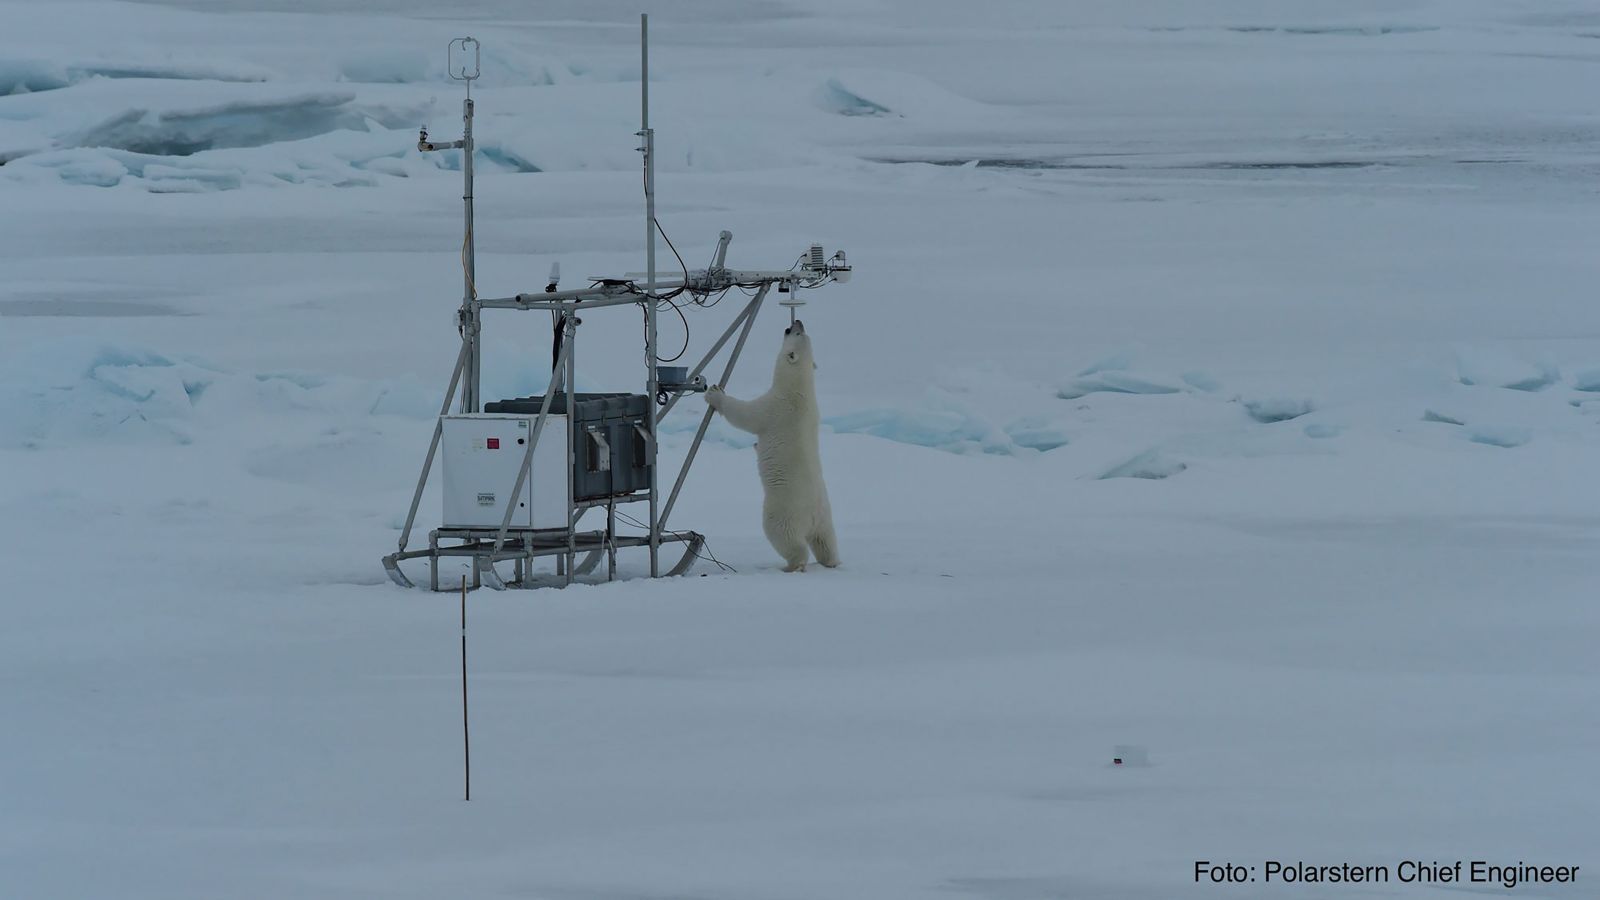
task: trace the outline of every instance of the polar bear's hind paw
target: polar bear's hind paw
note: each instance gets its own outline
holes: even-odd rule
[[[818,562],[826,568],[835,568],[841,565],[831,528],[826,533],[813,536],[809,540],[810,549]]]

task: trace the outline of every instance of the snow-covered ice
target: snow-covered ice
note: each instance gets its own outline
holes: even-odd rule
[[[1128,2],[737,0],[650,3],[660,221],[692,267],[731,229],[730,263],[782,268],[813,239],[849,251],[854,279],[807,296],[842,569],[785,576],[762,535],[750,437],[716,421],[672,522],[707,533],[717,566],[656,582],[625,552],[622,582],[470,597],[474,800],[461,803],[456,600],[391,586],[377,563],[394,546],[455,352],[452,317],[460,295],[460,154],[416,152],[418,127],[450,140],[460,127],[460,88],[443,70],[448,38],[478,37],[478,285],[492,295],[539,289],[552,261],[572,278],[642,269],[636,4],[607,0],[172,0],[0,0],[0,782],[0,898],[26,900],[321,897],[762,898],[1331,897],[1283,885],[1195,886],[1194,860],[1384,863],[1472,858],[1584,866],[1579,883],[1517,889],[1524,897],[1592,894],[1600,627],[1600,255],[1600,14],[1581,0],[1132,0]],[[537,393],[549,321],[503,314],[488,334],[485,396]],[[629,389],[642,347],[637,319],[594,313],[582,326],[580,389]],[[784,317],[766,311],[730,391],[760,393]],[[693,360],[736,314],[732,303],[686,312]],[[668,464],[687,450],[703,405],[691,399],[662,424]],[[1363,896],[1456,897],[1453,886],[1386,884]],[[671,315],[660,323],[668,352],[686,338]]]

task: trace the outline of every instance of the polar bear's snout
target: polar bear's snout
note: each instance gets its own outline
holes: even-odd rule
[[[804,334],[803,322],[796,320],[790,327],[785,329],[785,335],[794,334]]]

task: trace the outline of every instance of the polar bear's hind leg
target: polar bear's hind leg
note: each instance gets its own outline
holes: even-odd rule
[[[831,522],[823,522],[809,538],[809,545],[816,559],[821,565],[831,568],[839,566],[840,562],[838,554],[836,537]]]
[[[806,541],[802,534],[792,527],[793,523],[784,521],[780,516],[764,516],[764,530],[771,546],[785,561],[784,572],[803,571],[809,555]]]
[[[784,572],[804,572],[808,556],[807,549],[805,543],[797,539],[790,539],[783,542],[774,541],[773,546],[785,560]]]

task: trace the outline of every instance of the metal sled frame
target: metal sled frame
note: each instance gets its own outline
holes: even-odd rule
[[[641,151],[643,156],[647,269],[642,286],[632,277],[593,280],[588,288],[557,292],[554,273],[545,291],[491,299],[479,298],[475,284],[474,192],[471,82],[478,77],[478,45],[471,37],[452,40],[447,58],[451,77],[466,82],[462,139],[446,142],[430,141],[424,128],[416,145],[421,152],[461,150],[464,194],[463,299],[456,319],[462,343],[396,550],[382,559],[390,579],[404,587],[415,586],[400,568],[401,561],[425,557],[430,560],[430,587],[437,592],[439,559],[446,557],[471,557],[474,586],[507,587],[495,564],[513,561],[515,585],[533,586],[532,560],[545,556],[557,557],[557,574],[568,584],[607,559],[607,580],[615,577],[617,549],[648,546],[651,578],[661,575],[659,553],[662,543],[685,543],[684,555],[666,574],[683,574],[699,555],[705,539],[694,531],[668,531],[666,525],[709,426],[713,411],[707,408],[664,506],[659,503],[657,426],[684,394],[705,389],[701,375],[737,331],[738,335],[717,385],[726,387],[771,287],[778,284],[793,321],[799,291],[848,279],[851,270],[842,252],[826,260],[819,245],[812,245],[809,261],[784,270],[756,271],[730,270],[724,265],[731,232],[723,231],[710,267],[684,273],[684,278],[657,279],[655,257],[654,133],[649,124],[648,16],[641,18]],[[535,448],[549,419],[552,396],[575,383],[575,353],[578,313],[643,308],[646,336],[645,394],[653,400],[666,393],[663,408],[647,417],[646,457],[650,470],[648,490],[591,500],[576,500],[572,474],[578,433],[575,402],[566,403],[566,528],[511,527],[515,507],[509,501],[499,529],[443,527],[430,531],[428,550],[406,550],[443,433],[443,420],[459,394],[462,414],[480,413],[481,335],[484,309],[549,311],[557,316],[563,339],[510,496],[517,496],[528,481]],[[755,293],[684,381],[664,390],[657,376],[657,307],[680,288],[699,296],[735,288]],[[617,505],[648,501],[647,527],[644,535],[619,535],[616,529]],[[607,519],[603,530],[578,531],[585,512],[604,507]]]
[[[569,585],[576,575],[588,574],[605,558],[607,581],[615,577],[617,549],[627,547],[649,547],[652,578],[660,575],[659,547],[666,543],[685,543],[683,555],[666,574],[675,576],[688,570],[704,546],[704,536],[692,531],[668,531],[666,525],[708,429],[713,411],[707,408],[664,505],[658,506],[656,426],[708,367],[737,332],[737,338],[716,384],[724,387],[734,371],[756,319],[773,284],[797,281],[796,272],[754,272],[719,269],[691,272],[691,284],[717,290],[735,283],[761,285],[691,372],[685,384],[668,392],[668,402],[654,415],[645,448],[652,473],[649,491],[583,501],[574,498],[571,469],[576,453],[577,403],[567,403],[567,529],[514,527],[510,523],[514,509],[509,503],[499,529],[440,528],[430,531],[428,549],[406,550],[443,433],[443,423],[466,378],[473,343],[464,338],[428,449],[396,551],[382,559],[391,580],[404,587],[415,586],[398,565],[405,560],[427,557],[430,561],[430,589],[439,590],[438,563],[444,556],[473,558],[473,584],[502,589],[511,584],[532,587],[532,559],[557,556],[557,573]],[[652,318],[657,303],[627,282],[582,290],[533,294],[475,301],[480,309],[550,310],[559,316],[563,332],[562,347],[533,425],[510,496],[519,494],[530,475],[534,452],[549,419],[553,396],[575,381],[578,313],[644,305],[646,316]],[[621,535],[616,531],[616,508],[621,504],[649,502],[651,526],[644,535]],[[607,522],[602,530],[578,531],[580,520],[592,509],[605,509]],[[515,574],[509,583],[500,577],[494,564],[513,560]],[[660,391],[652,357],[647,387]],[[680,279],[662,285],[670,288],[682,283]]]

